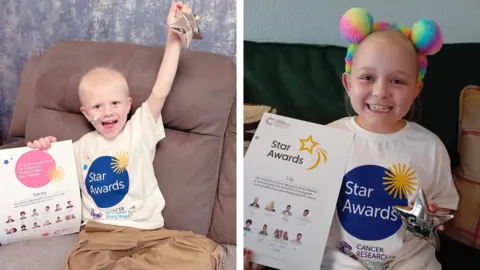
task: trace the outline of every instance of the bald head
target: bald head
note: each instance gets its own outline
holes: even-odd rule
[[[389,28],[387,29],[379,30],[374,32],[365,38],[364,41],[366,41],[370,39],[379,38],[385,38],[390,40],[393,42],[403,46],[411,53],[416,55],[416,51],[412,42],[409,38],[399,31],[395,29]]]
[[[416,71],[413,73],[418,73],[418,56],[415,48],[411,41],[402,33],[395,29],[388,28],[390,29],[379,30],[374,32],[365,38],[359,45],[352,60],[352,65],[355,61],[356,56],[360,54],[364,51],[369,49],[381,47],[386,48],[393,53],[401,54],[406,57],[409,61],[411,60],[415,67],[414,68]]]
[[[123,74],[115,70],[107,68],[99,68],[101,67],[90,70],[87,74],[85,74],[82,78],[79,85],[78,92],[79,98],[82,106],[89,106],[88,104],[90,97],[97,95],[95,94],[103,93],[107,92],[113,95],[122,95],[129,96],[129,91],[127,82]]]

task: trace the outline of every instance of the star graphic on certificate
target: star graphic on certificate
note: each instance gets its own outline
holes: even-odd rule
[[[313,140],[312,135],[311,135],[306,139],[300,139],[301,144],[302,144],[299,150],[300,151],[305,151],[305,150],[312,154],[314,149],[319,143]]]

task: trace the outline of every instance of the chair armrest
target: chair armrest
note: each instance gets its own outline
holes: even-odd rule
[[[22,138],[19,139],[19,140],[12,143],[9,143],[4,145],[0,145],[0,149],[8,149],[13,148],[26,146],[26,143],[24,139]]]

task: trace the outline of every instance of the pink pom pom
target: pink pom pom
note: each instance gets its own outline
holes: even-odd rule
[[[368,35],[372,32],[374,23],[372,15],[367,12],[365,8],[351,8],[343,15],[340,21],[340,31],[342,38],[351,43],[357,44],[361,41]]]

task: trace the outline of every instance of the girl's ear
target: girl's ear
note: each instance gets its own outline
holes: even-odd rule
[[[348,73],[344,72],[342,76],[342,82],[345,89],[348,95],[350,95],[351,86],[350,79],[350,75]]]
[[[422,81],[418,81],[416,82],[415,91],[414,98],[412,99],[416,99],[420,93],[423,88],[423,83]]]

